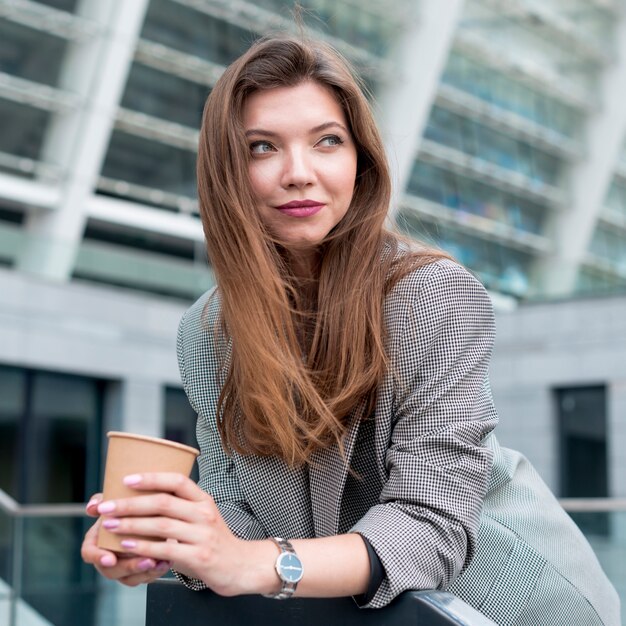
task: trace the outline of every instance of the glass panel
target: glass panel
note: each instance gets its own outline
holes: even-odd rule
[[[189,301],[196,299],[214,284],[213,275],[205,263],[187,262],[175,259],[168,255],[150,253],[133,250],[122,246],[85,240],[81,245],[73,277],[77,278],[179,298]]]
[[[165,438],[198,448],[196,433],[197,414],[191,406],[183,389],[170,387],[165,387],[165,413],[164,417],[165,431]],[[198,467],[196,462],[191,475],[192,479],[198,482],[199,478]]]
[[[13,559],[12,547],[13,545],[14,519],[6,513],[2,507],[0,507],[0,623],[4,624],[9,622],[2,619],[5,612],[3,608],[5,601],[8,597],[10,592],[8,585],[11,585],[13,578],[12,571]]]
[[[58,502],[84,502],[86,497],[96,491],[97,479],[99,472],[97,448],[93,441],[100,428],[101,389],[96,380],[70,375],[39,372],[33,372],[29,395],[29,408],[25,436],[27,442],[22,470],[22,491],[20,501],[25,502],[47,503]],[[92,452],[89,465],[87,461],[87,452]]]
[[[145,586],[128,588],[100,577],[93,567],[83,563],[80,556],[80,547],[84,534],[94,520],[81,514],[62,516],[45,515],[27,518],[9,518],[0,509],[0,528],[5,529],[7,522],[16,529],[16,542],[9,555],[6,548],[13,537],[11,532],[0,532],[0,578],[14,584],[11,575],[1,568],[8,562],[15,562],[21,565],[22,570],[20,599],[17,605],[17,626],[46,623],[56,626],[75,626],[79,624],[95,626],[118,626],[124,624],[143,624],[145,620]],[[3,596],[8,592],[0,580],[0,624],[10,624],[9,619],[3,620]]]
[[[401,26],[400,11],[396,10],[399,3],[387,3],[383,5],[378,3],[368,3],[357,7],[356,3],[337,0],[304,0],[299,3],[312,14],[302,16],[308,27],[330,34],[379,56],[385,55],[394,39],[398,37],[398,30]],[[294,5],[291,0],[259,0],[258,5],[281,15],[288,15]]]
[[[87,518],[44,517],[24,519],[24,533],[22,597],[32,608],[56,626],[83,624],[93,623],[97,589],[96,572],[94,568],[82,562],[80,555],[80,548],[84,534],[94,521]]]
[[[482,282],[489,288],[520,297],[526,294],[529,284],[529,268],[532,259],[529,255],[517,250],[511,249],[497,242],[480,238],[441,224],[433,224],[413,214],[402,212],[398,220],[399,226],[417,239],[437,246],[449,253],[461,263],[477,274]]]
[[[0,151],[20,157],[37,160],[41,151],[47,125],[49,113],[29,106],[0,98],[0,120],[3,120],[2,129],[0,133]],[[7,169],[0,165],[0,170]]]
[[[85,231],[84,240],[99,241],[125,247],[136,252],[141,251],[152,252],[162,255],[168,255],[178,260],[182,259],[190,261],[195,261],[206,266],[207,261],[206,248],[204,242],[195,242],[151,231],[143,230],[105,223],[97,220],[89,219]]]
[[[618,293],[622,294],[626,292],[626,277],[622,278],[605,274],[601,274],[587,268],[583,268],[578,275],[575,290],[578,293],[586,295],[604,295]]]
[[[37,0],[37,2],[47,5],[54,8],[68,12],[73,13],[75,12],[78,0]]]
[[[149,5],[141,37],[205,59],[217,63],[227,65],[246,50],[257,35],[228,22],[220,20],[201,12],[167,0],[152,0]]]
[[[0,71],[36,82],[52,86],[56,86],[58,82],[61,66],[67,43],[66,41],[51,34],[23,26],[0,18]]]
[[[127,108],[170,121],[179,123],[194,128],[199,128],[204,104],[209,92],[208,87],[160,71],[137,63],[133,63],[126,86],[125,92],[121,106]]]
[[[113,131],[102,173],[104,177],[128,182],[194,198],[196,194],[195,163],[197,157],[194,153],[128,134],[121,131]]]
[[[474,180],[423,162],[416,161],[408,187],[408,191],[416,195],[452,208],[506,224],[517,229],[536,234],[541,233],[545,216],[545,208]]]
[[[595,255],[606,261],[610,262],[613,266],[626,272],[626,239],[617,231],[611,230],[603,225],[601,225],[596,228],[590,247],[590,251]]]
[[[474,121],[434,106],[423,136],[427,138],[470,155],[486,160],[506,169],[520,173],[539,183],[555,185],[559,180],[561,165],[558,159],[536,149],[528,144],[493,130]]]
[[[0,488],[16,500],[19,493],[18,483],[19,479],[18,473],[20,444],[20,424],[23,420],[26,407],[26,375],[23,369],[0,365]]]
[[[465,2],[464,17],[461,28],[484,40],[496,55],[501,49],[507,58],[523,58],[525,64],[549,72],[556,77],[562,77],[582,90],[592,94],[600,74],[597,70],[597,62],[589,59],[587,54],[574,45],[555,34],[553,29],[542,20],[519,19],[517,16],[500,11],[495,5],[488,7],[478,1]]]
[[[615,587],[620,597],[626,599],[626,511],[618,512],[576,512],[576,519],[581,525],[581,529],[591,544],[605,572]],[[605,520],[604,527],[609,530],[606,532],[598,533],[588,529],[597,526],[590,520],[597,520],[599,515]],[[622,621],[626,624],[626,603],[622,602],[621,611]]]
[[[613,182],[608,193],[606,203],[606,207],[612,211],[626,216],[626,187],[619,183]]]

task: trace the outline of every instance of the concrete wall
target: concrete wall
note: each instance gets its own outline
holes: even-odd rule
[[[573,300],[521,306],[515,311],[497,313],[497,338],[491,372],[492,387],[501,419],[498,430],[500,441],[505,445],[519,449],[527,455],[553,489],[557,490],[557,445],[556,414],[553,406],[552,390],[557,387],[571,387],[605,383],[607,391],[610,496],[626,496],[626,344],[626,297],[608,297],[603,299]]]
[[[51,282],[9,270],[0,270],[0,364],[78,374],[109,380],[105,413],[106,428],[123,429],[158,436],[162,431],[163,390],[166,385],[180,386],[175,344],[177,325],[186,307],[183,303],[110,288],[74,282],[68,284]]]

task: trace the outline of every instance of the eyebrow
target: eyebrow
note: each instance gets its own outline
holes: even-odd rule
[[[334,127],[341,129],[345,132],[349,134],[349,130],[342,124],[338,122],[334,121],[328,121],[312,128],[309,132],[314,133],[320,132]],[[264,136],[275,137],[280,134],[273,131],[257,128],[253,128],[246,131],[245,134],[247,137],[253,135],[260,135]]]

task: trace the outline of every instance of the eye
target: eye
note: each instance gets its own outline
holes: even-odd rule
[[[340,145],[344,143],[340,137],[336,135],[329,135],[323,138],[317,143],[322,147],[332,147]]]
[[[250,150],[252,154],[264,154],[269,153],[275,150],[274,146],[270,143],[264,140],[260,140],[254,142],[250,144]]]

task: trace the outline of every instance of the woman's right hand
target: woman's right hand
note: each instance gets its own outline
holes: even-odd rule
[[[86,563],[93,564],[99,573],[108,579],[115,580],[125,585],[133,587],[143,583],[149,583],[160,577],[169,569],[170,565],[167,561],[157,562],[153,559],[138,556],[124,557],[97,547],[97,538],[101,521],[99,518],[88,531],[85,536],[81,550],[81,556]],[[87,514],[92,517],[98,517],[97,506],[102,500],[102,494],[95,494],[90,500],[86,508]]]

